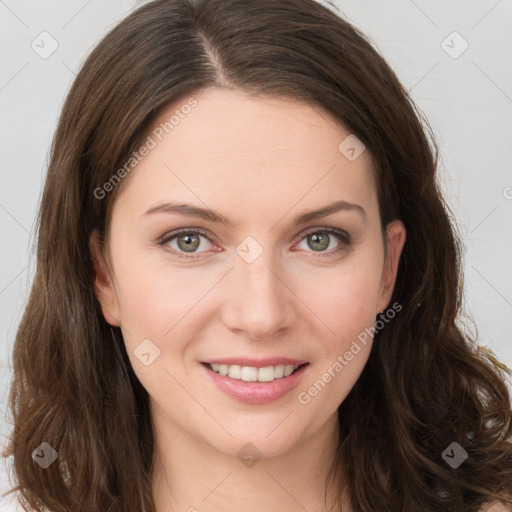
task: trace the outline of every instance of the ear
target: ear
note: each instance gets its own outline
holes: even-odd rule
[[[94,282],[94,286],[95,294],[100,304],[106,321],[113,326],[120,326],[119,315],[119,307],[111,275],[100,248],[98,231],[94,229],[90,236],[89,242],[90,252],[93,263],[95,273]]]
[[[397,274],[400,257],[406,238],[406,229],[401,220],[395,220],[388,224],[386,229],[387,233],[387,253],[384,263],[379,294],[378,309],[376,314],[386,309],[390,303],[393,292]]]

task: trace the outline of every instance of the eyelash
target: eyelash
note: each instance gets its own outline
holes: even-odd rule
[[[319,251],[316,256],[323,257],[332,256],[352,246],[352,239],[350,235],[344,231],[336,228],[326,227],[322,228],[314,228],[303,234],[299,241],[301,241],[309,235],[318,233],[336,235],[342,242],[338,248],[327,252]],[[208,232],[200,228],[189,229],[183,228],[167,234],[160,238],[157,242],[159,246],[164,247],[169,242],[181,234],[198,234],[203,236],[212,242],[208,236]],[[186,255],[173,249],[172,249],[172,254],[185,259],[192,259],[200,257],[201,253],[196,253],[199,255]]]

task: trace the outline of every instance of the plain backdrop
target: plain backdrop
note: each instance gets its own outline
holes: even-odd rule
[[[447,200],[455,215],[465,244],[465,307],[477,325],[480,344],[491,347],[505,364],[512,368],[512,345],[510,337],[512,321],[512,2],[508,0],[435,0],[343,0],[333,2],[345,17],[366,33],[395,71],[433,127],[441,154],[440,181]],[[35,266],[35,223],[51,140],[65,95],[81,63],[102,36],[120,20],[144,2],[124,0],[0,0],[0,144],[1,166],[0,211],[0,444],[10,429],[6,400],[11,373],[10,360],[14,337],[28,296]],[[4,473],[0,473],[0,494],[9,486]],[[0,498],[1,511],[15,510]]]

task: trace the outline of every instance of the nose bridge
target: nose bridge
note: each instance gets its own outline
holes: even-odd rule
[[[245,330],[252,337],[268,337],[274,332],[290,324],[294,310],[293,301],[293,295],[281,281],[285,280],[279,265],[270,249],[266,249],[252,240],[247,240],[240,244],[237,250],[238,255],[236,259],[232,275],[233,296],[229,302],[232,306],[227,317],[227,322],[230,328]]]

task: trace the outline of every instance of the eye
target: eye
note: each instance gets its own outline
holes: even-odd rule
[[[205,252],[209,249],[204,247],[212,243],[206,231],[201,229],[182,229],[170,233],[158,240],[158,245],[171,247],[172,254],[182,258],[196,258],[200,256],[194,254]],[[349,248],[352,242],[350,235],[344,231],[336,228],[324,227],[326,228],[316,228],[303,235],[300,241],[306,243],[307,247],[317,253],[326,253],[317,255],[321,256],[331,256]],[[332,251],[333,239],[337,237],[340,242],[336,248]],[[201,248],[206,250],[197,251]],[[203,238],[207,242],[202,242]],[[332,250],[327,250],[330,246]],[[174,242],[174,246],[170,244]]]
[[[185,229],[175,231],[163,237],[158,243],[162,246],[169,246],[173,249],[172,253],[182,258],[193,258],[199,256],[188,256],[187,253],[192,254],[196,252],[199,247],[204,248],[205,243],[202,243],[202,239],[206,239],[208,241],[206,245],[211,242],[206,233],[206,231],[198,229],[193,230]],[[176,242],[176,246],[171,246],[169,242]]]
[[[335,228],[325,227],[327,228],[316,228],[306,233],[301,240],[301,243],[306,243],[306,249],[311,249],[317,253],[326,253],[318,256],[330,256],[348,248],[351,246],[351,238],[349,234],[342,230]],[[338,238],[340,242],[337,247],[333,242],[333,238]],[[330,246],[331,250],[327,251],[327,250]],[[331,249],[335,246],[334,250]]]

